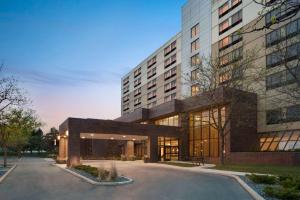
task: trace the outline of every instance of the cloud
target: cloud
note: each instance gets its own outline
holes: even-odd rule
[[[49,70],[28,69],[24,68],[23,69],[17,68],[11,68],[11,67],[5,71],[11,74],[20,77],[21,81],[26,83],[42,85],[47,84],[45,85],[60,86],[82,86],[90,84],[109,84],[119,82],[121,75],[115,72],[100,70],[99,71],[86,69],[87,70],[81,69],[59,68],[54,68],[49,71]]]

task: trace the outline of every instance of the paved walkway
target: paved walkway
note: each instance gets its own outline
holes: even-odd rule
[[[221,176],[189,172],[170,168],[146,166],[146,165],[125,167],[119,166],[121,173],[134,178],[135,182],[129,185],[113,187],[98,186],[94,186],[50,164],[52,163],[43,159],[33,158],[24,158],[19,161],[18,166],[7,178],[0,186],[0,197],[6,200],[48,200],[52,199],[75,200],[88,199],[115,200],[134,200],[147,199],[152,200],[156,199],[161,200],[191,200],[195,199],[200,200],[235,200],[248,200],[252,199],[248,193],[242,189],[240,185],[230,178]]]

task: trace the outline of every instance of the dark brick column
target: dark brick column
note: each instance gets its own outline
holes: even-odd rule
[[[149,157],[150,155],[150,162],[157,162],[158,160],[158,137],[156,136],[149,136],[147,143],[147,152]]]
[[[189,134],[189,114],[187,113],[183,113],[179,115],[180,117],[180,126],[182,127],[183,133],[180,139],[179,151],[180,151],[179,159],[184,161],[189,159],[189,140],[188,142]]]
[[[80,165],[80,132],[76,130],[71,130],[73,129],[69,130],[68,143],[68,156],[67,165],[69,166],[73,166]]]

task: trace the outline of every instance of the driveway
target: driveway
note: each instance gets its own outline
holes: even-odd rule
[[[128,176],[134,178],[134,184],[113,187],[109,186],[94,186],[50,164],[52,163],[43,159],[35,158],[22,158],[19,162],[17,167],[0,186],[0,197],[6,200],[16,200],[20,199],[25,200],[53,200],[51,199],[76,200],[86,199],[109,200],[137,200],[144,199],[152,200],[156,199],[161,200],[191,200],[195,199],[200,200],[248,200],[252,199],[248,193],[242,189],[240,185],[233,180],[227,177],[189,172],[164,167],[160,167],[139,163],[117,163],[116,165],[120,173]],[[93,162],[89,164],[92,164],[97,166],[106,164]]]

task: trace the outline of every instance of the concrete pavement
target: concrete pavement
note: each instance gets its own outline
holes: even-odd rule
[[[232,179],[227,177],[215,175],[204,174],[173,169],[154,167],[142,165],[140,166],[134,166],[126,165],[130,167],[119,166],[119,171],[125,175],[131,177],[135,180],[133,184],[115,187],[95,186],[88,183],[50,164],[52,163],[43,159],[35,158],[24,158],[18,162],[18,166],[6,179],[0,186],[0,197],[5,197],[4,200],[36,200],[60,199],[67,200],[85,199],[118,200],[137,200],[144,199],[152,200],[156,199],[163,200],[182,200],[191,200],[195,199],[200,200],[232,200],[236,199],[241,200],[245,200],[252,199],[248,193],[242,189],[240,185]]]

